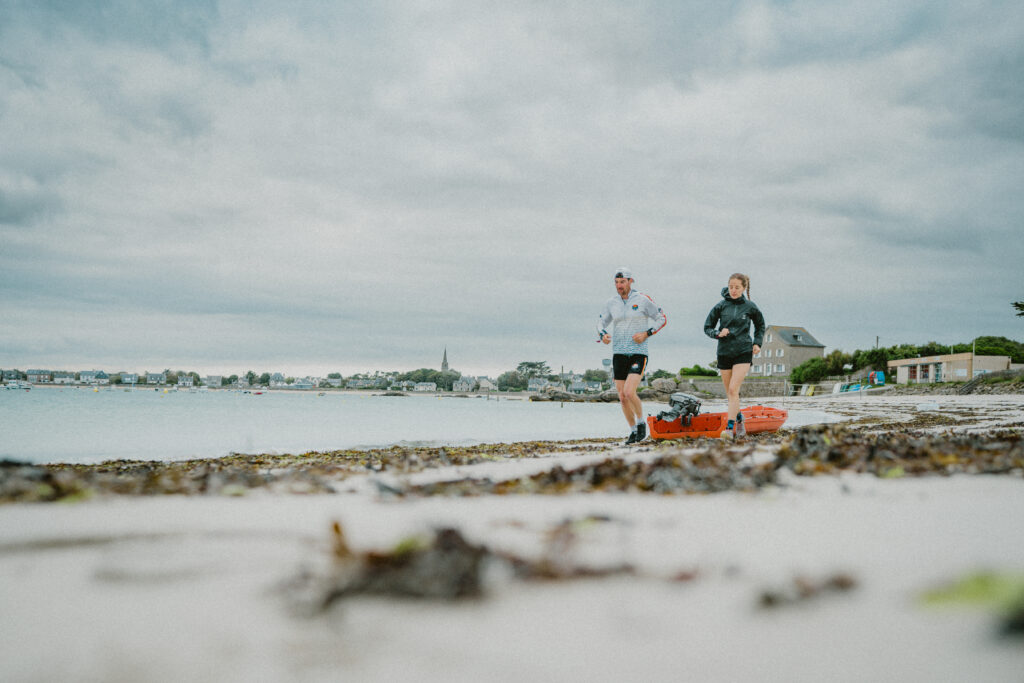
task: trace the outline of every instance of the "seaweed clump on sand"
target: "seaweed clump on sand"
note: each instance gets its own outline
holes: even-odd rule
[[[756,465],[744,459],[753,449],[741,451],[717,448],[685,454],[681,452],[665,454],[647,462],[612,458],[570,469],[558,466],[531,476],[502,480],[468,478],[408,487],[401,493],[417,496],[445,495],[450,496],[524,494],[563,494],[589,492],[638,492],[662,494],[702,494],[729,491],[754,491],[776,482],[776,472],[771,463]]]
[[[908,430],[871,433],[840,426],[816,426],[802,427],[780,450],[776,461],[778,467],[786,467],[799,475],[834,474],[843,471],[867,473],[886,478],[908,476],[967,474],[1004,474],[1024,476],[1024,444],[1018,431],[1006,430],[984,433],[937,433]]]
[[[299,612],[310,615],[325,611],[338,601],[357,596],[375,596],[436,601],[459,601],[482,597],[485,592],[485,572],[489,565],[506,565],[513,578],[524,581],[540,581],[598,577],[633,573],[633,568],[628,564],[600,567],[579,565],[572,559],[576,538],[574,520],[566,520],[549,531],[540,558],[529,558],[514,553],[494,552],[485,546],[472,543],[457,529],[449,527],[436,529],[429,537],[416,536],[404,539],[389,551],[355,551],[348,544],[341,524],[335,521],[332,526],[332,551],[326,572],[303,572],[282,586],[285,595]]]
[[[0,502],[69,502],[102,495],[144,496],[163,495],[243,495],[256,489],[276,493],[303,494],[337,493],[341,482],[352,475],[386,471],[405,474],[443,466],[467,465],[511,459],[533,458],[554,452],[581,453],[606,448],[608,440],[592,439],[566,442],[526,442],[437,447],[396,446],[385,449],[356,449],[296,454],[233,454],[227,457],[170,462],[131,460],[108,461],[98,464],[33,464],[6,460],[0,461]]]

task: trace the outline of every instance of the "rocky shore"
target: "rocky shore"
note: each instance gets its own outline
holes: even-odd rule
[[[993,374],[970,383],[958,382],[910,384],[890,384],[866,390],[875,395],[960,395],[967,394],[990,395],[1009,395],[1024,394],[1024,371],[1008,371]],[[705,381],[697,382],[692,379],[673,379],[663,378],[650,381],[650,386],[641,388],[638,392],[640,399],[665,403],[673,392],[684,392],[703,398],[721,398],[724,394],[719,387],[720,381],[716,378],[709,378]],[[583,402],[618,402],[617,392],[613,389],[596,394],[573,394],[557,387],[548,386],[529,398],[533,401]],[[776,398],[783,395],[785,386],[780,382],[757,382],[757,380],[744,383],[742,394],[743,398]],[[819,385],[818,395],[831,393],[832,384]]]

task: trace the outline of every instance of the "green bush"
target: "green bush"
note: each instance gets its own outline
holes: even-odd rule
[[[790,377],[790,381],[795,384],[803,384],[816,382],[820,381],[829,375],[829,364],[824,358],[812,358],[797,366],[791,372]]]
[[[684,367],[680,369],[679,374],[681,376],[692,376],[711,377],[715,377],[719,374],[715,370],[701,367],[698,363],[689,368]]]

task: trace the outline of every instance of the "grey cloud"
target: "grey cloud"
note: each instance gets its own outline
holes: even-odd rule
[[[99,44],[111,42],[171,47],[183,41],[205,46],[206,25],[217,17],[217,3],[213,0],[189,0],[165,5],[134,2],[130,0],[103,0],[83,3],[72,0],[11,0],[0,6],[0,25],[6,25],[15,29],[23,25],[31,26],[48,38],[60,38],[66,29],[73,28]]]
[[[5,189],[0,182],[0,224],[26,226],[31,225],[61,210],[62,202],[56,197],[36,189],[21,191]]]

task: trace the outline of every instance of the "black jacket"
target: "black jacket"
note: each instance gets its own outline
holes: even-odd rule
[[[744,296],[737,299],[730,298],[727,287],[722,290],[723,300],[719,301],[711,310],[706,319],[704,329],[706,335],[718,341],[717,356],[734,357],[752,351],[752,345],[762,345],[765,328],[764,318],[758,307]],[[729,328],[729,334],[723,338],[717,338],[718,332],[723,328]],[[750,331],[751,322],[754,326],[754,336],[751,340]]]

